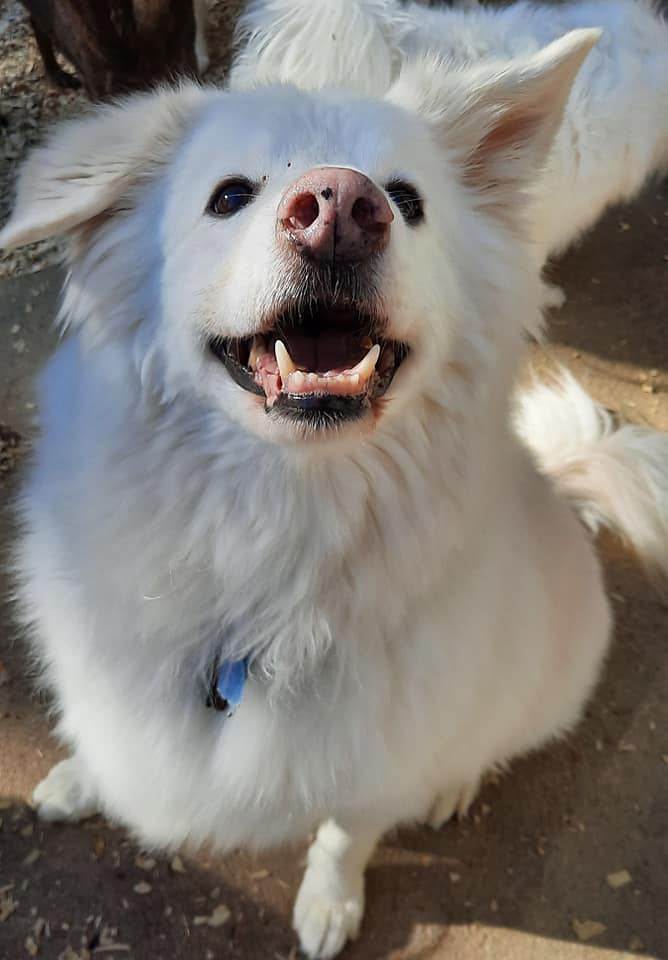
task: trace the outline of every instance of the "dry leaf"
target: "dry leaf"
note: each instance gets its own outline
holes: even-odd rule
[[[150,857],[146,857],[140,854],[135,857],[135,862],[136,866],[145,871],[150,871],[154,869],[156,865],[156,860]]]
[[[577,919],[573,919],[572,924],[573,930],[580,941],[586,942],[602,934],[607,929],[605,925],[597,921],[589,920],[585,920],[581,921]]]
[[[211,915],[208,919],[208,925],[211,927],[217,927],[221,926],[228,921],[231,915],[231,912],[225,904],[219,904],[213,911]]]
[[[0,922],[4,922],[6,920],[14,913],[18,906],[18,901],[15,901],[9,893],[0,895]]]
[[[630,874],[627,870],[624,869],[619,871],[608,874],[606,879],[609,886],[615,889],[622,887],[631,882],[632,878]]]
[[[185,873],[186,869],[180,856],[176,855],[171,859],[170,866],[171,870],[175,873]]]

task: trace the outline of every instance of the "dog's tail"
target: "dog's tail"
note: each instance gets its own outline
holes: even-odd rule
[[[516,429],[538,462],[539,468],[553,479],[559,491],[571,501],[589,527],[595,532],[602,526],[610,528],[632,545],[647,567],[668,575],[668,434],[635,425],[616,426],[611,414],[593,401],[571,375],[563,371],[553,385],[537,384],[519,395],[515,418]]]
[[[266,83],[292,83],[304,89],[317,89],[327,86],[341,86],[368,95],[383,95],[390,86],[397,67],[398,57],[394,36],[402,17],[398,0],[253,0],[239,22],[236,33],[237,51],[228,80],[233,88],[247,88]]]

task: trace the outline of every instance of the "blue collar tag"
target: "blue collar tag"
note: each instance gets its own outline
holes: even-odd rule
[[[236,661],[217,662],[213,670],[211,684],[207,701],[207,705],[225,713],[227,717],[231,717],[241,703],[248,674],[248,664],[247,659]]]

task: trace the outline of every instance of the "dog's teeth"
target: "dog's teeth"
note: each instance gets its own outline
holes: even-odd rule
[[[306,377],[309,383],[317,383],[318,379],[318,378],[317,374],[313,373],[308,373]]]
[[[350,370],[348,375],[357,376],[364,381],[368,380],[373,373],[379,358],[381,350],[380,346],[377,344],[372,347],[364,358],[354,367]]]
[[[303,386],[305,382],[306,378],[304,372],[297,370],[290,375],[290,386],[297,389]]]
[[[275,356],[281,378],[282,383],[286,385],[290,375],[297,371],[297,367],[293,362],[287,349],[281,340],[276,340],[275,345]]]

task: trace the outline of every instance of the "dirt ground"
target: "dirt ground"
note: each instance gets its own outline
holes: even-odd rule
[[[638,955],[668,960],[668,664],[666,643],[668,608],[620,545],[608,540],[601,545],[617,619],[616,638],[603,681],[580,729],[566,741],[514,765],[508,775],[485,786],[468,821],[435,832],[408,828],[386,839],[368,872],[367,911],[361,938],[343,954],[347,960],[602,960]],[[24,643],[13,626],[8,599],[0,607],[0,960],[114,958],[137,960],[293,960],[298,955],[288,919],[304,853],[301,849],[255,858],[240,853],[222,860],[183,853],[178,860],[140,851],[122,829],[96,819],[78,827],[40,825],[27,802],[34,787],[60,754],[49,734],[48,703],[33,695]],[[632,208],[613,211],[588,240],[553,269],[552,276],[568,292],[568,304],[551,319],[552,345],[532,350],[532,363],[541,372],[563,361],[598,399],[630,420],[668,429],[668,185],[651,189]],[[0,421],[23,436],[25,454],[13,446],[0,461],[0,552],[10,548],[16,531],[9,505],[29,458],[29,441],[36,428],[32,378],[56,341],[50,326],[62,277],[56,267],[0,281]],[[0,596],[9,597],[8,578],[0,572]]]

